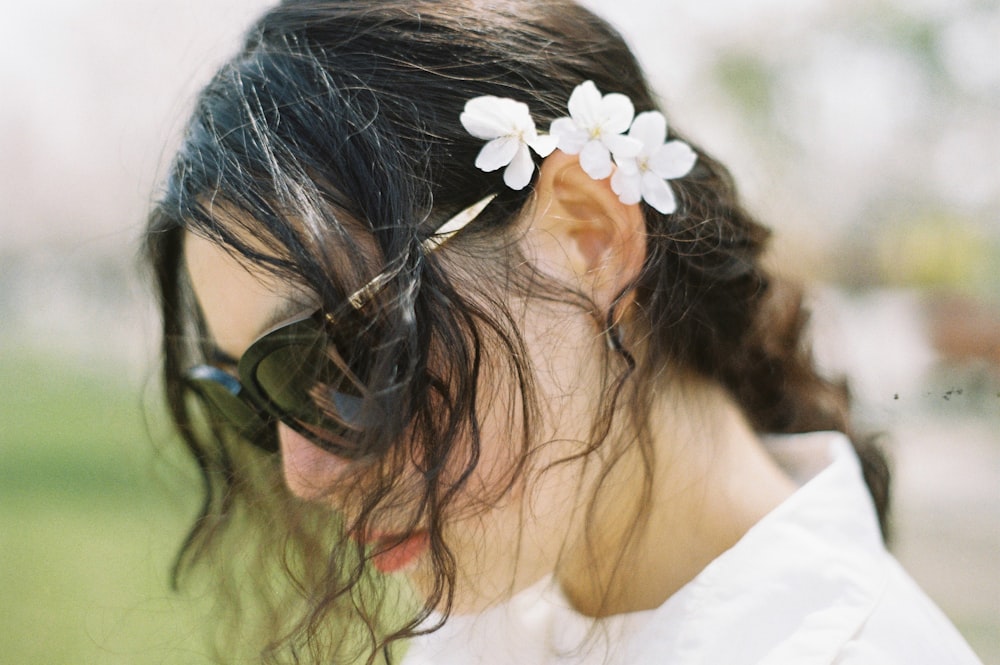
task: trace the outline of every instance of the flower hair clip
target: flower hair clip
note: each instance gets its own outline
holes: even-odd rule
[[[619,92],[603,95],[592,81],[586,81],[575,88],[568,102],[569,116],[553,121],[548,135],[538,133],[526,104],[507,98],[481,96],[468,101],[460,119],[466,130],[475,137],[488,141],[476,159],[475,166],[488,173],[505,167],[504,182],[513,189],[521,190],[530,182],[535,166],[528,149],[545,158],[557,148],[568,154],[579,155],[581,168],[593,179],[602,180],[611,176],[611,187],[624,204],[634,204],[642,200],[664,215],[676,211],[676,199],[668,181],[688,175],[697,160],[696,154],[689,145],[679,140],[667,141],[667,121],[660,111],[648,111],[636,115],[631,100]]]
[[[467,131],[477,138],[488,140],[476,159],[475,166],[485,172],[492,172],[505,166],[504,183],[513,190],[523,189],[530,181],[535,168],[529,152],[529,147],[542,157],[546,157],[557,148],[555,137],[539,135],[527,105],[508,98],[481,96],[468,101],[459,119]]]

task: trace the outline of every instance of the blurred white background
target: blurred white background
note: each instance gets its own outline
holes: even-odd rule
[[[1000,346],[1000,6],[990,0],[590,0],[585,3],[618,26],[637,52],[663,98],[671,122],[731,166],[752,208],[777,231],[772,261],[779,272],[812,285],[818,357],[830,372],[846,372],[852,379],[863,423],[892,434],[891,451],[897,462],[896,552],[989,662],[1000,662]],[[46,3],[5,3],[0,32],[0,364],[23,354],[43,354],[65,371],[82,372],[110,364],[137,381],[153,372],[157,324],[150,296],[135,259],[144,218],[196,90],[238,43],[240,34],[269,2],[254,0],[56,0]]]

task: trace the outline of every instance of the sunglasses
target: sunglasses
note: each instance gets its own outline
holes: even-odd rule
[[[184,372],[184,382],[201,400],[213,421],[230,426],[242,437],[270,453],[278,450],[274,427],[278,421],[285,424],[321,448],[344,458],[357,459],[367,454],[357,443],[360,433],[378,425],[380,408],[399,396],[402,387],[396,386],[373,393],[365,387],[370,369],[361,348],[364,344],[364,330],[354,316],[346,316],[336,319],[320,310],[303,313],[276,325],[253,342],[235,364],[235,374],[216,364],[199,364]],[[491,194],[450,218],[421,244],[425,251],[433,252],[476,218],[496,196]],[[390,281],[399,271],[395,269],[380,274],[349,296],[348,303],[354,312],[360,312]]]

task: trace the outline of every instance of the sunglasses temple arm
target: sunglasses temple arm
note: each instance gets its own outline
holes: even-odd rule
[[[370,299],[379,293],[398,272],[398,268],[380,274],[363,287],[352,294],[348,299],[349,304],[356,310],[360,310]]]
[[[490,194],[457,214],[448,220],[431,235],[422,242],[423,249],[428,252],[433,252],[479,216],[486,206],[496,198],[497,194]]]
[[[448,220],[431,235],[421,243],[423,249],[427,252],[432,252],[436,250],[476,218],[497,195],[491,194],[475,203]],[[380,292],[398,272],[398,268],[381,273],[367,284],[352,294],[348,299],[349,304],[356,310],[360,310],[369,300]]]

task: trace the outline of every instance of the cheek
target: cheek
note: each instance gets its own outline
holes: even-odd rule
[[[349,461],[326,451],[316,446],[303,436],[282,423],[278,425],[278,436],[283,470],[286,484],[292,493],[305,500],[314,501],[327,497],[338,482],[342,480]]]
[[[553,400],[559,404],[540,404],[539,419],[531,419],[530,439],[526,440],[522,425],[523,404],[518,385],[493,391],[481,412],[481,449],[477,465],[449,510],[444,537],[456,556],[459,570],[456,603],[457,613],[478,611],[527,587],[555,571],[565,544],[571,541],[583,513],[580,503],[588,495],[580,490],[587,466],[583,460],[564,461],[580,451],[576,431],[561,439],[558,434],[565,433],[565,422],[554,422],[548,415],[550,411],[560,411],[566,417],[570,410],[564,400],[564,377],[553,377],[537,384],[540,398],[545,398],[550,386],[557,386],[561,394]],[[589,431],[590,420],[585,418],[579,431]],[[417,581],[422,590],[430,580]]]
[[[479,612],[529,587],[544,577],[556,572],[566,544],[573,542],[583,511],[579,505],[580,462],[568,462],[539,473],[534,469],[519,476],[501,497],[489,503],[482,497],[498,494],[490,474],[479,474],[475,482],[481,483],[482,491],[469,493],[459,499],[468,510],[454,513],[446,524],[444,536],[456,558],[458,566],[454,602],[456,615]],[[432,570],[425,568],[416,571],[413,580],[420,591],[426,594],[433,588]]]
[[[588,313],[576,308],[561,310],[528,311],[522,326],[531,375],[530,430],[526,441],[521,428],[523,403],[520,386],[508,371],[500,373],[505,385],[482,413],[482,458],[476,474],[481,490],[493,498],[475,526],[480,538],[478,568],[487,575],[506,570],[507,578],[495,580],[501,587],[505,582],[519,589],[556,569],[565,546],[575,544],[585,520],[586,509],[600,465],[594,456],[575,458],[589,446],[602,394],[606,342]]]

